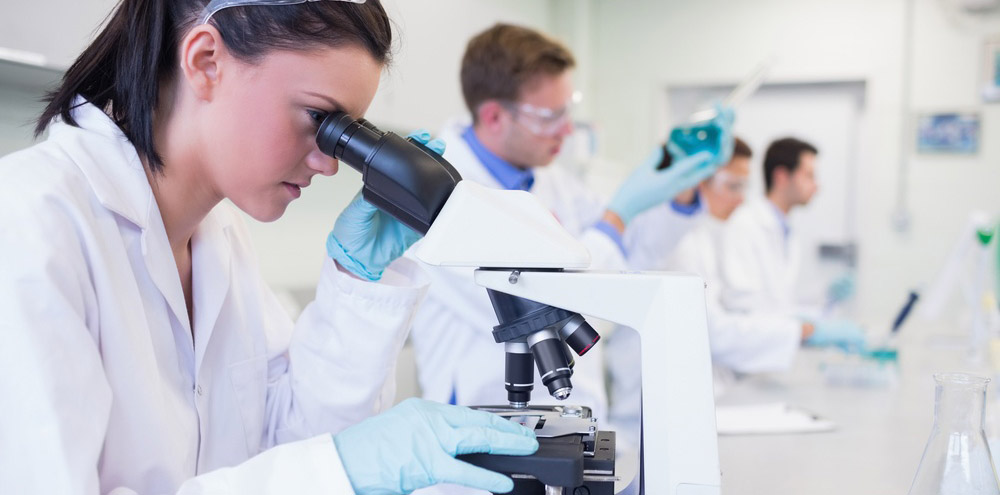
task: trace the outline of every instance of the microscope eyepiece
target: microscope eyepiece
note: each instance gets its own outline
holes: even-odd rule
[[[317,145],[322,152],[345,163],[363,174],[363,198],[418,232],[425,234],[462,176],[442,157],[416,140],[403,138],[391,132],[383,132],[365,119],[356,120],[344,112],[333,112],[324,119],[317,132]]]

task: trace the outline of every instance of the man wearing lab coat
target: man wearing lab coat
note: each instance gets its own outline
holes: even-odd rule
[[[800,317],[808,321],[813,327],[804,326],[802,334],[808,344],[817,346],[834,345],[850,350],[856,350],[864,346],[864,334],[856,324],[850,321],[820,319],[796,298],[801,257],[798,239],[788,221],[788,215],[795,208],[807,205],[818,189],[815,177],[816,160],[818,152],[815,146],[796,138],[784,138],[774,141],[768,148],[763,163],[766,192],[766,197],[743,206],[734,214],[727,227],[725,242],[716,245],[721,247],[719,259],[722,281],[721,302],[726,311],[738,314],[776,314]]]
[[[751,148],[743,141],[736,137],[731,160],[710,178],[684,194],[700,198],[705,211],[697,216],[697,224],[672,251],[637,250],[629,255],[629,269],[655,271],[665,270],[695,273],[706,281],[707,319],[714,370],[715,392],[718,396],[735,377],[734,372],[749,373],[784,370],[789,366],[802,340],[812,332],[812,326],[786,314],[761,312],[742,314],[729,312],[722,307],[720,297],[722,283],[718,260],[721,248],[724,244],[725,223],[743,202],[745,189],[750,170]],[[607,341],[608,366],[612,384],[612,403],[611,417],[617,424],[637,428],[640,387],[639,368],[631,357],[639,353],[639,335],[629,331],[616,331]],[[663,207],[644,212],[634,220],[627,235],[635,237],[656,236],[660,226],[667,222]]]
[[[547,206],[560,223],[589,247],[594,268],[621,269],[629,247],[622,237],[626,223],[640,211],[671,200],[677,193],[680,181],[673,180],[654,191],[648,184],[664,179],[654,166],[663,158],[662,147],[626,181],[611,203],[605,203],[570,173],[551,165],[573,127],[570,111],[574,93],[571,78],[574,60],[568,49],[535,30],[500,23],[471,39],[464,56],[461,71],[463,94],[474,121],[450,123],[439,135],[449,144],[444,156],[461,174],[463,179],[500,189],[529,191]],[[485,290],[474,283],[471,269],[429,268],[432,281],[428,298],[416,317],[412,335],[421,387],[426,398],[465,405],[507,404],[504,382],[504,347],[495,342],[490,331],[498,322]],[[606,408],[601,345],[576,361],[572,395],[568,402],[592,407],[602,419]],[[692,224],[697,204],[677,205],[666,228],[673,233],[667,237],[675,242]],[[537,376],[531,403],[554,403]],[[713,171],[726,159],[715,156],[706,168]],[[695,168],[690,160],[679,164],[680,169]],[[642,172],[649,177],[634,177]]]
[[[698,186],[697,191],[706,206],[707,214],[701,216],[698,226],[684,237],[662,267],[648,268],[691,272],[700,275],[706,282],[707,321],[716,380],[716,395],[733,379],[733,372],[750,373],[781,371],[789,368],[800,344],[812,335],[813,326],[791,315],[764,311],[737,313],[727,311],[721,304],[722,282],[718,259],[721,248],[726,245],[726,222],[743,201],[750,170],[751,148],[744,142],[737,138],[732,160],[711,178]]]

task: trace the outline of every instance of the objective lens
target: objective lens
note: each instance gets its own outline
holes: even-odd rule
[[[564,400],[569,397],[572,390],[572,384],[570,378],[573,372],[566,358],[565,345],[555,332],[549,329],[545,329],[528,336],[527,341],[535,360],[540,377],[552,396],[559,400]]]
[[[580,315],[577,314],[564,321],[558,332],[560,337],[581,357],[587,352],[599,341],[601,337],[595,329]]]
[[[505,387],[507,391],[508,401],[513,408],[525,408],[529,402],[534,382],[534,364],[531,351],[527,344],[523,342],[506,342],[505,347]]]

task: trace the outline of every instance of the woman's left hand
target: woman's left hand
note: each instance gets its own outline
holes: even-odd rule
[[[365,201],[359,192],[338,218],[332,231],[328,236],[326,245],[328,254],[342,267],[360,278],[375,281],[380,279],[386,267],[399,257],[414,243],[420,239],[421,235],[391,216]],[[439,154],[443,154],[445,146],[443,140],[430,140],[430,133],[426,131],[417,131],[407,136],[421,143]]]

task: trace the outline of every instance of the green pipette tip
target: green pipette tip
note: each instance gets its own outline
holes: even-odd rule
[[[985,246],[989,244],[994,236],[996,230],[992,228],[987,229],[976,229],[977,236],[981,244]]]

